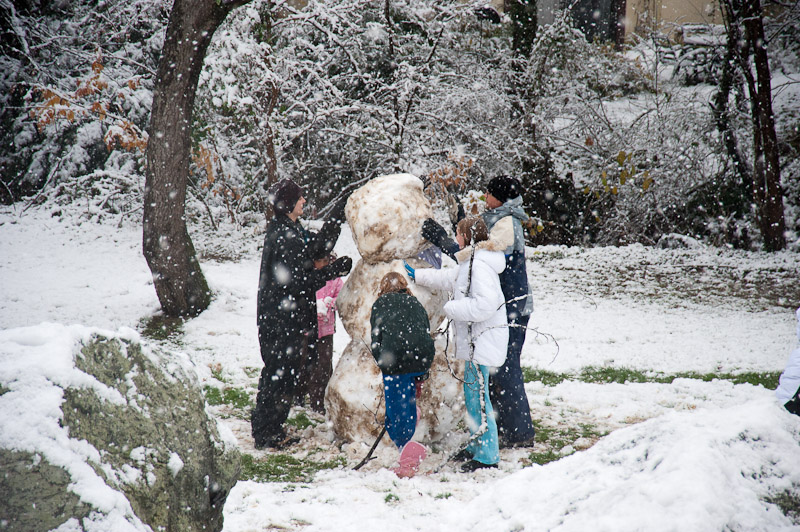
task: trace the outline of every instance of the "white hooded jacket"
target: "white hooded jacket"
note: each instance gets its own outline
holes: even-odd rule
[[[498,275],[505,267],[505,257],[503,251],[496,242],[490,240],[477,243],[472,264],[472,281],[469,285],[470,260],[474,246],[462,249],[456,255],[460,267],[439,270],[429,269],[417,269],[415,275],[416,283],[430,288],[448,291],[453,294],[453,299],[443,306],[444,314],[454,322],[456,350],[456,358],[470,360],[470,337],[469,324],[472,323],[471,335],[474,342],[473,362],[484,366],[501,366],[505,361],[509,336],[504,298]]]
[[[776,395],[781,404],[785,404],[792,399],[800,387],[800,308],[797,308],[796,315],[798,322],[797,327],[798,345],[791,354],[786,367],[780,378],[778,387],[776,390]]]

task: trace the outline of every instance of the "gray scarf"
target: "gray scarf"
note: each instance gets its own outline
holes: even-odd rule
[[[505,202],[504,204],[494,209],[484,212],[482,216],[488,230],[491,231],[492,227],[501,219],[507,216],[511,216],[516,219],[516,223],[513,223],[514,233],[514,241],[513,245],[505,250],[506,255],[510,254],[514,251],[524,251],[525,239],[522,226],[522,222],[527,222],[529,217],[524,211],[522,207],[522,198],[519,196]]]

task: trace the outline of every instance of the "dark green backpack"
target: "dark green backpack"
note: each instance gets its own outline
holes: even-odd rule
[[[430,326],[427,313],[419,301],[411,294],[398,292],[385,294],[379,297],[373,305],[370,319],[372,334],[371,350],[374,358],[382,373],[391,375],[424,372],[429,370],[435,354],[434,342],[430,334]]]

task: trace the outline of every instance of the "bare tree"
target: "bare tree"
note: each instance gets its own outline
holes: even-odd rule
[[[764,246],[769,252],[785,248],[785,222],[783,208],[783,195],[780,183],[779,149],[772,106],[770,71],[762,17],[763,13],[760,0],[724,0],[723,5],[726,17],[729,51],[736,61],[745,80],[749,95],[753,138],[753,194],[756,205],[760,230],[764,241]]]
[[[206,51],[214,33],[231,10],[248,1],[174,0],[156,77],[146,153],[146,176],[143,217],[143,252],[153,276],[155,289],[164,313],[170,316],[194,316],[206,309],[210,302],[209,288],[196,257],[195,250],[188,233],[185,216],[185,202],[191,151],[191,126],[196,90]]]

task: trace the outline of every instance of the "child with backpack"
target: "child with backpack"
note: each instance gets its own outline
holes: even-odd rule
[[[417,383],[425,378],[431,366],[435,352],[428,316],[423,306],[410,292],[405,278],[397,272],[389,272],[381,279],[379,296],[372,307],[370,319],[371,329],[371,352],[381,371],[384,385],[385,413],[385,428],[394,444],[400,449],[399,464],[393,471],[401,478],[413,477],[428,452],[422,444],[412,441],[419,415],[419,411],[416,402],[420,389]]]

